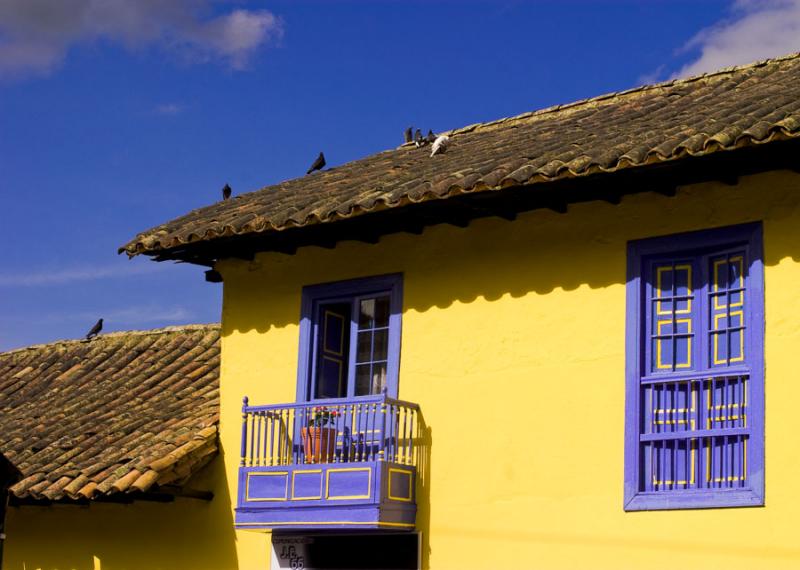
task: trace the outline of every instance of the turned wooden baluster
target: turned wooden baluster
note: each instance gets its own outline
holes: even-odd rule
[[[381,403],[380,410],[380,429],[378,443],[379,441],[378,461],[385,461],[386,433],[385,435],[386,419],[386,405],[385,401]]]
[[[395,463],[400,463],[400,406],[396,406],[394,411],[395,415],[395,424],[396,428],[395,431],[397,440],[395,443],[395,450],[394,459]]]
[[[241,455],[240,466],[246,466],[247,433],[247,414],[248,398],[246,395],[243,399],[242,414],[242,434],[241,451]]]

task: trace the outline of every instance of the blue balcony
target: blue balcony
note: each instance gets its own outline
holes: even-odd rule
[[[262,406],[250,406],[246,397],[243,408],[242,440],[235,525],[238,529],[261,530],[283,529],[296,531],[332,529],[415,530],[416,500],[415,492],[420,451],[420,415],[418,406],[381,395],[347,400]]]

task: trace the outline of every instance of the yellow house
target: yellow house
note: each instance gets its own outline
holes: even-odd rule
[[[435,143],[410,144],[214,204],[140,234],[121,251],[207,266],[206,279],[223,283],[219,438],[221,473],[209,483],[216,507],[190,557],[179,559],[166,532],[136,568],[547,568],[749,569],[800,567],[800,551],[794,531],[800,504],[795,481],[800,465],[792,428],[800,395],[793,359],[800,336],[793,317],[800,304],[800,54],[711,74],[622,92],[442,133]],[[37,568],[8,547],[6,568]],[[135,567],[118,557],[109,568]],[[96,520],[113,524],[113,516],[98,512]],[[128,544],[148,534],[139,528]]]

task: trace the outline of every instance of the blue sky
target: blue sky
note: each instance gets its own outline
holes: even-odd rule
[[[203,268],[119,257],[115,250],[137,232],[219,199],[220,188],[228,182],[238,194],[302,174],[321,149],[332,166],[398,145],[407,125],[440,131],[672,77],[800,50],[800,0],[680,1],[500,1],[248,2],[201,0],[0,0],[0,350],[83,335],[99,316],[106,318],[106,332],[219,320],[222,287],[204,282]]]

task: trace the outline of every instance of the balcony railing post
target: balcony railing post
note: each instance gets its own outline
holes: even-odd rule
[[[386,441],[385,437],[386,415],[386,410],[387,410],[385,394],[380,406],[380,423],[379,442],[378,461],[385,461],[385,453]]]
[[[247,439],[247,409],[249,400],[247,396],[243,397],[242,416],[243,420],[242,423],[242,429],[241,452],[241,458],[240,465],[245,467],[246,461]]]

